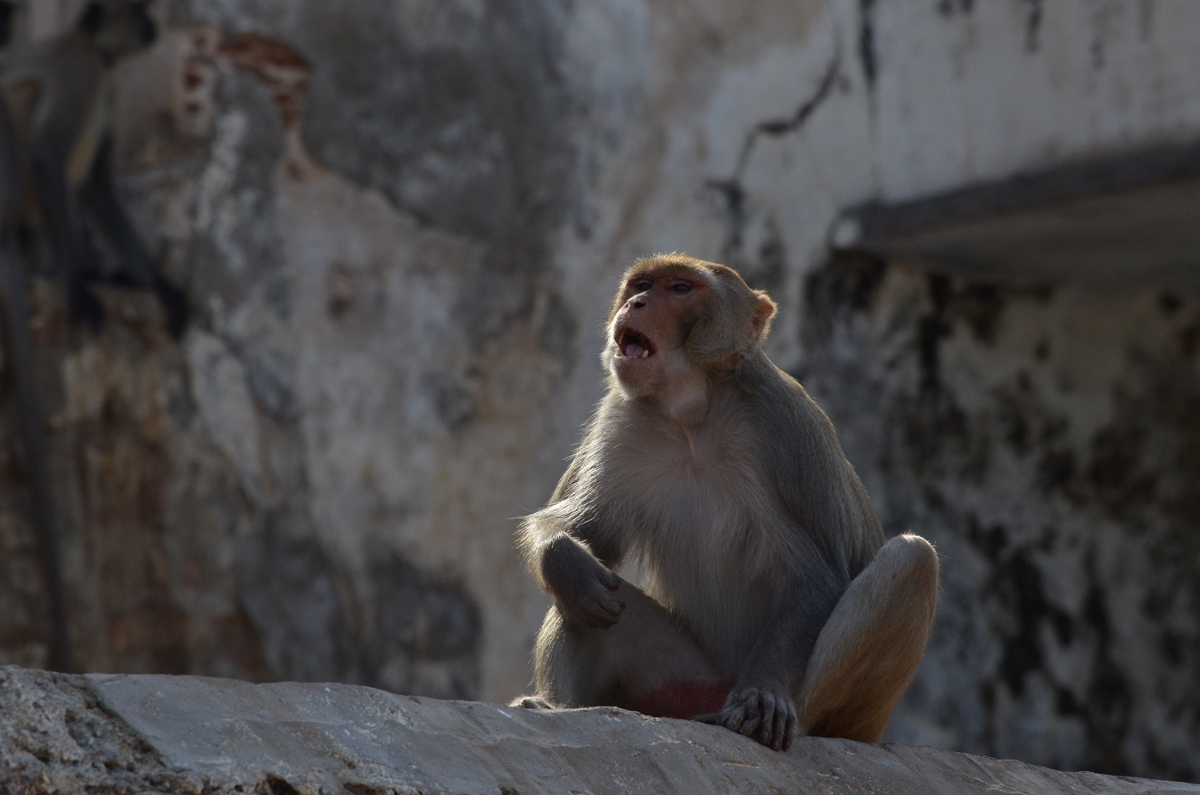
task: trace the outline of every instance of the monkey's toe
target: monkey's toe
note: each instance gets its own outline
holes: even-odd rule
[[[748,688],[731,696],[726,705],[720,712],[710,715],[696,716],[696,720],[722,726],[752,739],[775,750],[786,750],[791,744],[796,733],[797,719],[794,705],[786,695],[769,689]]]
[[[758,722],[758,730],[755,737],[759,743],[770,746],[778,750],[775,727],[777,714],[785,709],[772,694],[766,692],[760,694]]]
[[[516,707],[528,709],[546,710],[555,709],[552,705],[543,698],[535,696],[527,696],[516,699],[508,705],[511,707]]]
[[[798,721],[794,705],[789,701],[785,702],[783,710],[777,710],[775,715],[774,740],[772,747],[776,750],[786,750],[790,748],[797,731]]]

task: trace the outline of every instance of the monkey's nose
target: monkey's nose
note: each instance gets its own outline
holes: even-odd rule
[[[635,297],[630,299],[629,303],[631,308],[641,308],[646,305],[644,299],[639,297]]]

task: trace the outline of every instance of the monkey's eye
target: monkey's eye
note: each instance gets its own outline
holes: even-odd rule
[[[692,288],[692,284],[685,281],[676,281],[668,284],[668,289],[677,294],[683,294],[689,292]]]
[[[653,283],[647,279],[642,279],[634,282],[632,286],[638,292],[643,292],[650,289]]]

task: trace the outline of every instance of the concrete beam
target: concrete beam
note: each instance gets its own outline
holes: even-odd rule
[[[1161,147],[1125,155],[1068,164],[1039,172],[978,184],[900,203],[867,202],[843,213],[832,228],[831,242],[835,249],[856,249],[937,271],[996,283],[1033,285],[1066,282],[1097,283],[1160,283],[1193,286],[1200,282],[1200,145]]]

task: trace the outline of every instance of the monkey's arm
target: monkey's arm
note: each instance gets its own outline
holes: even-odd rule
[[[28,59],[14,67],[13,73],[4,75],[5,84],[11,85],[13,80],[37,86],[37,90],[25,90],[20,127],[27,130],[29,167],[39,215],[49,238],[56,273],[63,282],[76,314],[98,328],[103,322],[104,310],[85,284],[88,273],[98,270],[98,263],[87,235],[77,190],[81,178],[91,166],[92,144],[96,125],[93,121],[102,104],[97,102],[106,68],[101,58],[79,43],[73,35],[50,40],[30,52]]]
[[[80,207],[68,183],[65,165],[66,155],[50,144],[40,145],[35,141],[32,153],[32,167],[38,206],[49,233],[55,269],[63,281],[74,311],[95,329],[102,328],[105,313],[103,307],[86,286],[86,274],[99,268],[87,237]]]
[[[542,588],[553,596],[560,612],[567,618],[591,627],[606,628],[616,623],[625,605],[611,593],[620,587],[621,579],[610,570],[619,564],[624,550],[611,533],[607,533],[583,483],[598,456],[595,440],[589,437],[584,440],[546,507],[524,519],[519,532],[519,542],[525,554],[527,564]]]
[[[798,727],[794,697],[800,690],[816,640],[846,587],[831,568],[816,562],[785,587],[770,618],[765,625],[739,672],[733,688],[722,710],[716,713],[696,717],[701,721],[724,726],[754,739],[777,750],[785,750],[791,745]],[[819,561],[819,556],[814,548],[810,553]]]
[[[590,531],[591,523],[575,521],[579,507],[578,500],[567,497],[524,519],[520,532],[520,539],[529,567],[541,587],[553,596],[560,612],[567,618],[590,627],[605,628],[616,623],[625,605],[611,593],[620,587],[621,581],[602,561],[619,561],[619,554]]]
[[[602,564],[590,550],[567,532],[560,531],[550,535],[537,548],[537,561],[531,565],[540,584],[552,595],[559,610],[566,618],[590,627],[607,628],[616,623],[626,604],[612,594],[621,586],[621,579]]]
[[[176,339],[182,334],[187,318],[186,296],[161,274],[130,221],[117,196],[112,170],[112,135],[106,135],[99,147],[93,168],[82,188],[82,197],[121,258],[126,269],[129,283],[136,287],[155,290],[167,315],[168,328]]]
[[[777,749],[789,747],[798,727],[793,697],[800,691],[817,638],[854,575],[864,566],[882,541],[882,532],[865,491],[843,453],[831,422],[797,382],[773,368],[765,372],[751,412],[763,421],[757,437],[765,466],[763,476],[782,510],[792,521],[793,544],[798,554],[790,577],[776,597],[774,611],[746,658],[724,709],[702,720],[719,723]]]

